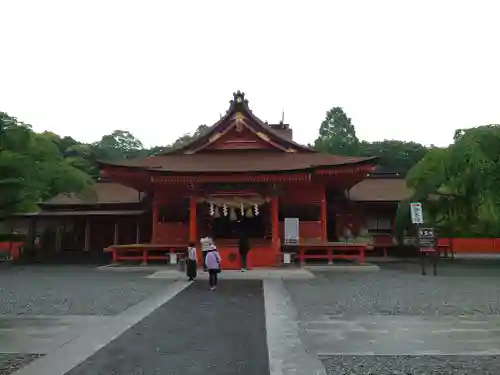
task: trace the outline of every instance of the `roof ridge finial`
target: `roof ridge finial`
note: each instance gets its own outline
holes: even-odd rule
[[[234,102],[238,103],[242,103],[246,102],[245,97],[245,93],[239,90],[235,93],[233,93],[234,101]]]
[[[281,124],[284,124],[284,109],[283,107],[282,112]]]

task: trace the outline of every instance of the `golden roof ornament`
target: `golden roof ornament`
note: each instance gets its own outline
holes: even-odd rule
[[[235,115],[235,125],[236,131],[240,132],[242,131],[244,127],[243,123],[244,121],[244,117],[242,113],[238,112]]]

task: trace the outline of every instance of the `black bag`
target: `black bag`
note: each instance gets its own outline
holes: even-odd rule
[[[216,273],[220,274],[221,272],[221,263],[218,259],[217,264],[218,262],[219,267],[216,271]]]

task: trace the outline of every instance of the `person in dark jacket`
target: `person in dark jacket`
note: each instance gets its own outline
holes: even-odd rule
[[[187,268],[187,276],[189,279],[189,281],[194,281],[197,275],[197,256],[195,244],[194,242],[190,242],[188,247]]]
[[[247,268],[247,257],[248,253],[250,250],[250,245],[249,240],[244,230],[240,231],[238,246],[239,253],[241,266],[241,272],[245,272]]]

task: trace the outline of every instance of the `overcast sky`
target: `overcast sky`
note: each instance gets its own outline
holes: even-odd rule
[[[500,122],[500,1],[393,0],[295,1],[260,0],[244,1],[160,1],[101,0],[97,1],[0,0],[0,110],[31,124],[36,131],[50,130],[88,143],[115,129],[129,130],[147,146],[169,144],[184,133],[194,131],[199,124],[211,125],[225,112],[234,91],[244,90],[255,114],[263,120],[279,122],[283,108],[286,122],[292,126],[295,140],[302,143],[312,142],[328,108],[341,105],[353,120],[359,137],[366,140],[396,139],[441,145],[450,143],[455,129]]]

